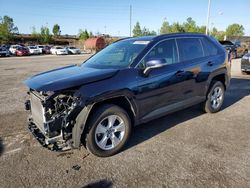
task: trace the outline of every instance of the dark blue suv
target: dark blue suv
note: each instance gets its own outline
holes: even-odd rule
[[[214,113],[220,110],[224,100],[224,94],[230,83],[230,67],[227,54],[221,45],[214,39],[202,34],[190,34],[185,33],[122,39],[110,45],[81,64],[61,68],[36,75],[25,81],[29,89],[30,100],[26,101],[26,109],[30,111],[29,128],[39,141],[45,146],[53,150],[64,150],[72,148],[78,148],[83,144],[93,154],[104,157],[113,155],[120,151],[128,140],[133,126],[147,122],[173,112],[201,103],[205,112]]]

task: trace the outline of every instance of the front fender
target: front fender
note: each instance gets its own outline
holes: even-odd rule
[[[76,122],[72,130],[72,140],[73,142],[72,147],[75,148],[79,148],[81,144],[81,137],[86,125],[87,119],[91,110],[93,106],[94,105],[90,105],[83,107],[83,108],[76,118]]]

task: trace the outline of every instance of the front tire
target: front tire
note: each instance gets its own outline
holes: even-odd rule
[[[225,93],[225,88],[221,81],[212,81],[209,91],[207,95],[207,98],[203,105],[203,110],[208,113],[215,113],[219,111],[220,110],[222,105],[224,101]]]
[[[91,116],[89,121],[87,125],[88,127],[88,132],[86,135],[85,141],[87,149],[93,154],[100,157],[106,157],[114,155],[120,151],[124,146],[127,142],[131,133],[131,121],[126,111],[118,106],[114,105],[103,105],[98,108]]]

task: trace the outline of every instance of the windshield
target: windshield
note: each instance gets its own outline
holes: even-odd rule
[[[104,68],[102,69],[109,68],[124,68],[129,66],[138,55],[147,45],[150,41],[143,41],[127,40],[123,40],[125,41],[120,41],[112,44],[105,48],[82,64],[82,66],[84,66],[96,68]]]

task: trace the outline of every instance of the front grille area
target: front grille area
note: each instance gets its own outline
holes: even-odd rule
[[[34,122],[41,131],[43,133],[45,133],[44,124],[46,121],[45,117],[45,113],[44,113],[45,111],[43,105],[42,107],[42,103],[41,99],[35,94],[36,93],[30,92],[30,98],[31,110],[32,118]]]

